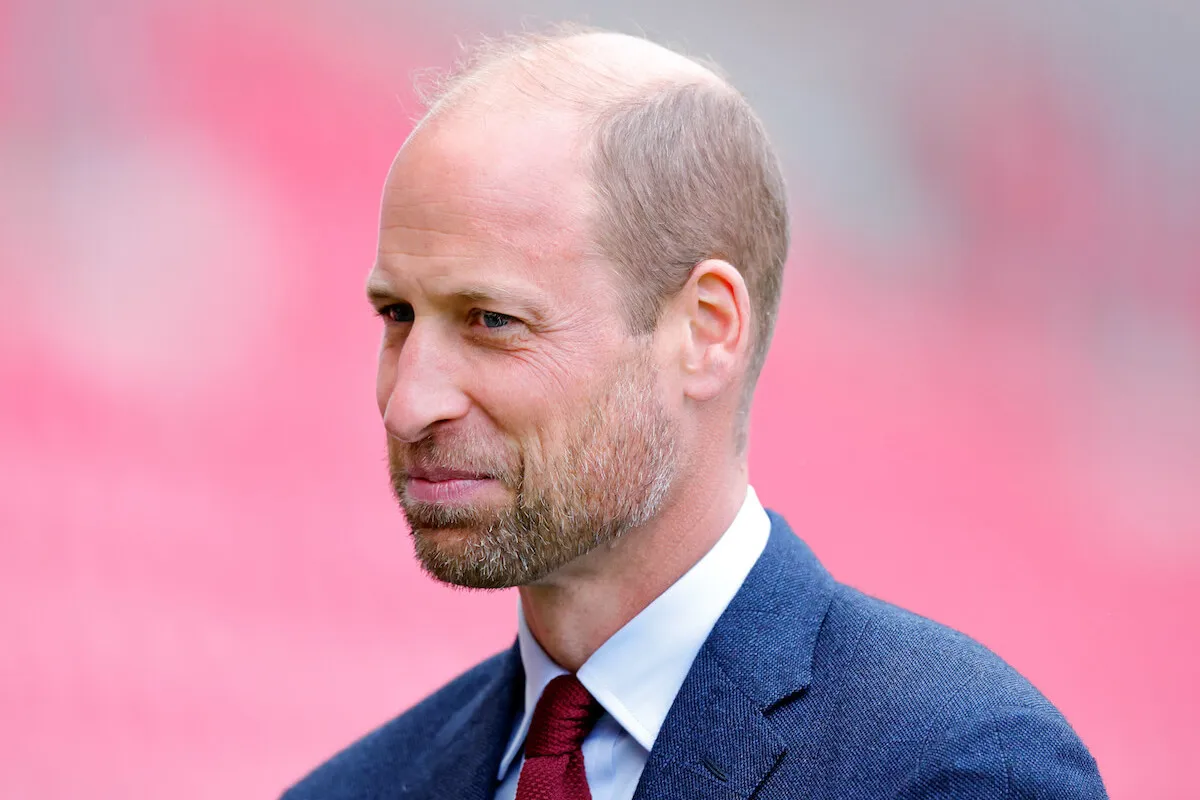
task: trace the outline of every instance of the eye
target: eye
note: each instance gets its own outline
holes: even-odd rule
[[[397,303],[382,307],[377,311],[378,315],[388,322],[395,323],[411,323],[414,319],[414,311],[412,306],[407,303]]]
[[[489,330],[496,330],[508,327],[517,320],[513,317],[497,312],[482,310],[477,310],[472,313],[472,322],[476,321]]]

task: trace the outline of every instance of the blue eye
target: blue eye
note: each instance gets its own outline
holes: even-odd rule
[[[378,314],[388,322],[401,323],[411,323],[414,319],[414,311],[412,306],[407,303],[399,303],[386,306],[378,310]]]
[[[514,321],[514,318],[507,315],[496,312],[486,311],[478,311],[478,318],[485,328],[492,330],[504,328]]]

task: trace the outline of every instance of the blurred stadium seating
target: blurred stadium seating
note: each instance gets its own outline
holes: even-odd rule
[[[270,797],[330,753],[513,637],[515,595],[450,592],[420,575],[388,489],[372,389],[377,323],[360,295],[373,252],[376,203],[386,168],[419,110],[410,87],[412,70],[451,62],[457,38],[519,26],[527,12],[637,30],[718,59],[761,111],[785,158],[793,200],[795,240],[779,329],[755,405],[751,479],[842,580],[965,630],[1021,668],[1068,716],[1095,754],[1114,799],[1194,799],[1191,761],[1200,750],[1200,691],[1196,677],[1200,580],[1200,6],[1191,2],[795,3],[621,2],[204,2],[0,0],[0,578],[0,795],[7,798]]]

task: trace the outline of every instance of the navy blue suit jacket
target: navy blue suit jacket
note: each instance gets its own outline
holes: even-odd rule
[[[805,798],[809,800],[971,799],[1089,800],[1106,797],[1095,762],[1061,714],[1031,685],[995,655],[967,636],[836,583],[779,516],[771,513],[772,529],[766,549],[695,659],[648,758],[634,800],[712,800]],[[523,672],[515,647],[484,662],[325,763],[285,794],[285,800],[375,800],[443,798],[493,800],[498,766],[523,700]]]

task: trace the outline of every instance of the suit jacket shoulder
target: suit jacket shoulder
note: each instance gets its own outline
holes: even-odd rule
[[[778,515],[772,514],[772,531],[767,547],[698,655],[653,748],[635,800],[670,797],[859,800],[896,798],[1100,800],[1106,796],[1093,759],[1060,713],[1032,685],[996,655],[964,634],[866,595],[834,580]]]
[[[469,733],[473,722],[483,723],[494,718],[498,721],[511,719],[514,686],[520,685],[519,657],[514,649],[496,655],[470,669],[410,709],[352,744],[317,768],[284,794],[284,800],[358,800],[368,798],[437,796],[423,794],[422,786],[436,778],[437,771],[446,765],[446,752],[471,747],[460,734],[465,727]],[[489,756],[494,744],[484,748]]]
[[[898,797],[1101,798],[1105,796],[1095,762],[1061,713],[1024,677],[984,645],[959,632],[838,583],[814,651],[814,675],[808,700],[825,721],[820,761],[839,765],[840,770],[873,774],[866,785],[887,777],[889,795]]]

